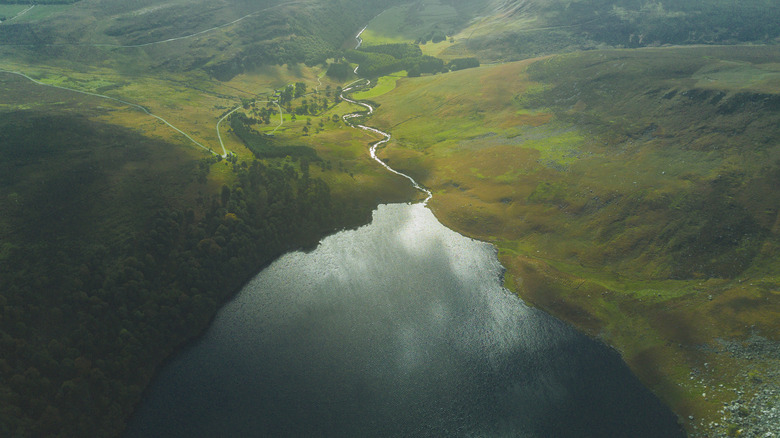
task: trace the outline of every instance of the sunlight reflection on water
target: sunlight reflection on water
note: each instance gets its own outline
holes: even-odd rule
[[[500,285],[502,269],[493,246],[466,238],[442,226],[424,205],[380,205],[370,225],[326,237],[315,251],[288,253],[258,275],[221,311],[204,338],[164,369],[132,422],[127,436],[628,436],[671,437],[679,433],[673,416],[631,375],[615,353],[547,315],[525,305]]]

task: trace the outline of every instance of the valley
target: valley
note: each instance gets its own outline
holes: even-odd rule
[[[323,235],[367,223],[377,204],[423,200],[445,227],[496,246],[506,286],[522,299],[616,349],[638,378],[676,413],[689,436],[761,436],[776,429],[780,362],[780,92],[779,7],[755,0],[733,9],[727,2],[690,0],[673,6],[653,2],[551,1],[417,2],[343,1],[145,0],[132,5],[114,0],[86,0],[30,7],[0,0],[0,335],[0,436],[118,436],[159,365],[206,328],[216,311],[255,273],[288,250],[314,247]]]

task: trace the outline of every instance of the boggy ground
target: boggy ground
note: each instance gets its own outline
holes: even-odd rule
[[[675,410],[691,435],[752,436],[778,430],[778,420],[755,406],[776,406],[780,308],[779,263],[780,206],[780,50],[763,47],[714,47],[600,51],[560,56],[398,81],[394,90],[372,99],[381,105],[370,123],[393,134],[393,140],[381,154],[392,166],[415,177],[435,193],[430,205],[441,221],[455,230],[496,244],[507,270],[506,285],[527,300],[617,348],[637,375]]]

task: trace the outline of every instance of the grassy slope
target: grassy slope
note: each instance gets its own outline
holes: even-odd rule
[[[384,94],[394,89],[399,78],[404,77],[407,75],[405,71],[400,72],[378,78],[377,83],[371,88],[367,90],[358,92],[353,94],[352,98],[357,100],[370,99]]]
[[[1,291],[0,301],[6,313],[0,317],[0,374],[0,436],[36,436],[45,433],[79,436],[117,435],[157,365],[180,343],[202,330],[222,299],[191,301],[200,306],[197,315],[184,305],[174,306],[183,314],[171,317],[144,309],[123,308],[97,311],[95,294],[110,302],[113,295],[126,297],[112,285],[97,289],[90,279],[115,268],[120,272],[142,241],[152,239],[149,229],[156,226],[158,211],[194,212],[195,220],[205,220],[224,183],[235,188],[239,175],[226,161],[211,165],[206,182],[200,182],[202,159],[208,154],[165,125],[142,112],[110,100],[37,85],[19,76],[0,73],[0,109],[3,123],[12,126],[0,132],[5,150],[0,158],[0,257],[4,270],[20,264],[25,267],[2,279],[14,282],[11,289],[30,289],[36,300],[20,300],[18,292]],[[324,68],[293,64],[282,66],[258,66],[221,83],[199,70],[184,71],[180,68],[159,68],[158,54],[176,58],[178,45],[146,50],[115,50],[86,47],[40,48],[33,50],[2,47],[0,69],[23,72],[45,83],[105,95],[142,105],[215,150],[219,150],[215,122],[244,99],[262,102],[288,83],[303,82],[313,91]],[[415,192],[403,181],[377,169],[365,152],[371,136],[331,120],[333,115],[355,110],[344,103],[318,116],[301,116],[293,123],[289,116],[275,135],[282,144],[305,144],[315,148],[322,161],[309,165],[310,176],[328,184],[331,211],[317,213],[341,218],[336,226],[352,226],[366,220],[375,204],[409,199]],[[105,316],[104,320],[127,320],[125,313],[148,315],[148,327],[168,334],[147,342],[131,356],[144,363],[124,375],[113,365],[126,357],[100,356],[107,350],[90,344],[92,338],[78,331],[84,314]],[[244,239],[248,247],[260,245],[260,252],[289,245],[311,231],[298,230],[295,235],[273,233],[268,240]],[[252,156],[223,122],[221,132],[227,148],[238,155],[238,161],[252,164]],[[88,409],[78,403],[90,400],[70,388],[84,389],[87,370],[74,375],[76,358],[80,366],[93,367],[89,379],[96,404]],[[229,28],[196,42],[209,54],[236,29]],[[231,292],[243,274],[220,269],[229,285],[209,291],[212,295]],[[147,280],[183,270],[148,264],[144,271]],[[91,301],[70,300],[65,294],[50,296],[52,290],[79,288]],[[265,164],[302,172],[301,163],[288,159],[265,160]],[[168,296],[145,296],[153,308],[170,310]],[[90,328],[108,339],[117,334],[114,325]],[[51,286],[47,284],[61,277],[81,276],[83,281]],[[83,260],[104,247],[110,252],[99,259]],[[312,119],[312,135],[301,135],[307,119]],[[274,205],[274,214],[291,209],[293,204]],[[63,318],[54,304],[79,318]],[[85,18],[78,9],[67,10],[76,20]],[[132,348],[124,337],[115,349]],[[321,87],[342,85],[323,78]],[[258,254],[247,254],[238,263],[253,260]],[[322,117],[330,118],[321,130],[318,125]],[[103,20],[94,31],[98,33],[107,25]],[[270,231],[259,223],[253,225],[260,231]],[[54,265],[57,272],[48,275],[44,272]],[[222,15],[212,18],[223,21],[231,17]],[[78,35],[88,42],[93,34]],[[80,275],[87,265],[93,272]],[[16,281],[27,276],[32,282]],[[48,355],[61,362],[54,365]]]
[[[424,37],[432,31],[439,30],[449,34],[455,27],[458,20],[458,12],[453,6],[437,1],[429,2],[413,2],[387,9],[371,21],[363,36],[365,44],[370,45],[407,42],[416,40]]]
[[[225,161],[211,165],[207,180],[199,182],[199,160],[208,155],[148,116],[111,101],[37,85],[17,76],[0,76],[0,111],[3,128],[0,132],[0,259],[3,283],[12,280],[11,290],[1,290],[0,300],[5,312],[0,322],[0,372],[4,376],[0,385],[0,430],[4,436],[116,436],[155,369],[180,343],[202,331],[221,300],[207,301],[197,314],[179,303],[180,314],[169,316],[125,306],[106,307],[100,300],[112,303],[127,295],[119,288],[91,281],[105,270],[107,277],[121,279],[121,268],[144,240],[153,239],[159,211],[194,211],[194,218],[201,220],[224,184],[236,184],[236,172]],[[331,213],[340,218],[337,226],[358,225],[378,203],[409,199],[414,190],[389,173],[379,172],[365,152],[371,136],[333,121],[317,133],[301,139],[301,119],[277,133],[282,142],[315,146],[323,162],[312,163],[309,174],[328,183]],[[126,358],[93,343],[97,333],[115,337],[117,319],[141,340],[131,323],[138,314],[148,316],[148,327],[166,334],[146,343],[131,355],[144,363],[127,373],[115,366]],[[163,101],[147,100],[163,115],[187,129],[212,129],[221,110],[210,107],[191,110],[206,120],[188,119],[182,107],[191,105],[185,88],[176,101],[176,86],[153,84]],[[265,76],[242,76],[223,88],[275,83],[277,72],[287,79],[308,80],[315,74],[303,68],[304,75],[296,77],[285,68],[269,70]],[[299,240],[302,230],[293,235],[273,233],[271,239],[259,240],[262,251],[273,245],[290,246],[284,239]],[[253,158],[223,126],[223,136],[242,162],[251,164]],[[153,309],[170,309],[166,295],[149,296],[146,286],[140,290]],[[143,270],[147,279],[181,271],[151,264]],[[89,418],[83,417],[87,398],[71,388],[82,389],[89,384],[95,401]],[[266,160],[265,165],[290,167],[300,172],[300,164],[288,159]],[[233,269],[222,271],[230,284],[249,278]],[[207,296],[230,293],[235,285],[210,288]],[[93,86],[75,77],[66,77],[61,83]],[[74,361],[92,370],[86,380],[87,371],[74,372]],[[90,334],[83,333],[84,318],[90,319]],[[116,350],[132,348],[115,338]],[[130,81],[116,93],[140,86]],[[77,300],[59,292],[74,289]],[[67,284],[50,284],[63,276],[69,279]],[[289,205],[275,205],[274,211],[289,209]],[[26,291],[24,300],[17,289]],[[62,78],[71,72],[59,71]]]
[[[37,21],[48,17],[66,10],[71,6],[69,5],[37,5],[32,9],[20,16],[16,15],[29,8],[29,5],[24,4],[16,5],[4,5],[6,4],[0,6],[0,17],[4,16],[8,21],[5,25],[21,23],[28,23]]]
[[[449,5],[438,2],[416,2],[389,8],[371,20],[361,36],[365,46],[398,43],[409,43],[414,42],[428,35],[433,31],[442,31],[448,36],[453,35],[459,31],[471,17],[474,12],[473,8],[480,8],[479,4],[460,5],[455,2]],[[435,43],[429,41],[419,46],[425,55],[437,57],[446,61],[455,58],[473,56],[465,46],[448,40]]]
[[[75,3],[56,15],[36,18],[29,23],[0,25],[0,53],[39,62],[54,63],[77,70],[83,65],[100,65],[127,73],[172,72],[187,74],[198,69],[225,82],[244,72],[251,72],[263,66],[300,62],[312,65],[323,62],[329,57],[365,23],[389,4],[377,0],[355,1],[318,0],[314,1],[248,0],[188,0],[127,2],[120,0],[101,0]]]
[[[5,20],[8,20],[14,17],[19,13],[30,7],[27,5],[8,5],[2,4],[0,7],[0,16],[5,17]]]
[[[780,303],[778,277],[780,144],[778,95],[780,88],[779,50],[743,47],[597,52],[560,56],[540,61],[508,64],[398,82],[396,89],[375,99],[382,105],[372,123],[393,133],[394,140],[383,154],[394,166],[413,175],[436,192],[430,206],[444,223],[469,235],[496,243],[508,272],[507,285],[529,301],[617,347],[634,371],[686,420],[689,430],[720,419],[721,402],[734,400],[736,389],[754,390],[756,386],[749,376],[778,370],[776,357],[759,354],[737,356],[726,353],[720,339],[742,342],[750,349],[749,335],[757,334],[777,342]]]
[[[637,0],[496,0],[485,2],[489,4],[455,36],[456,43],[442,54],[472,52],[484,62],[511,61],[552,54],[593,49],[691,44],[735,44],[744,43],[775,44],[780,36],[776,24],[780,11],[776,3],[760,0],[745,0],[737,6],[729,0],[687,0],[675,2],[661,2]]]

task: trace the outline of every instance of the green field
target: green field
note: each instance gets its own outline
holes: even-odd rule
[[[27,5],[12,5],[0,4],[0,17],[5,17],[3,21],[7,20],[13,17],[24,10],[30,7]]]
[[[394,89],[398,80],[408,75],[404,70],[400,72],[378,78],[377,84],[368,90],[358,92],[353,94],[352,98],[360,100],[365,99],[369,99],[380,96]]]

